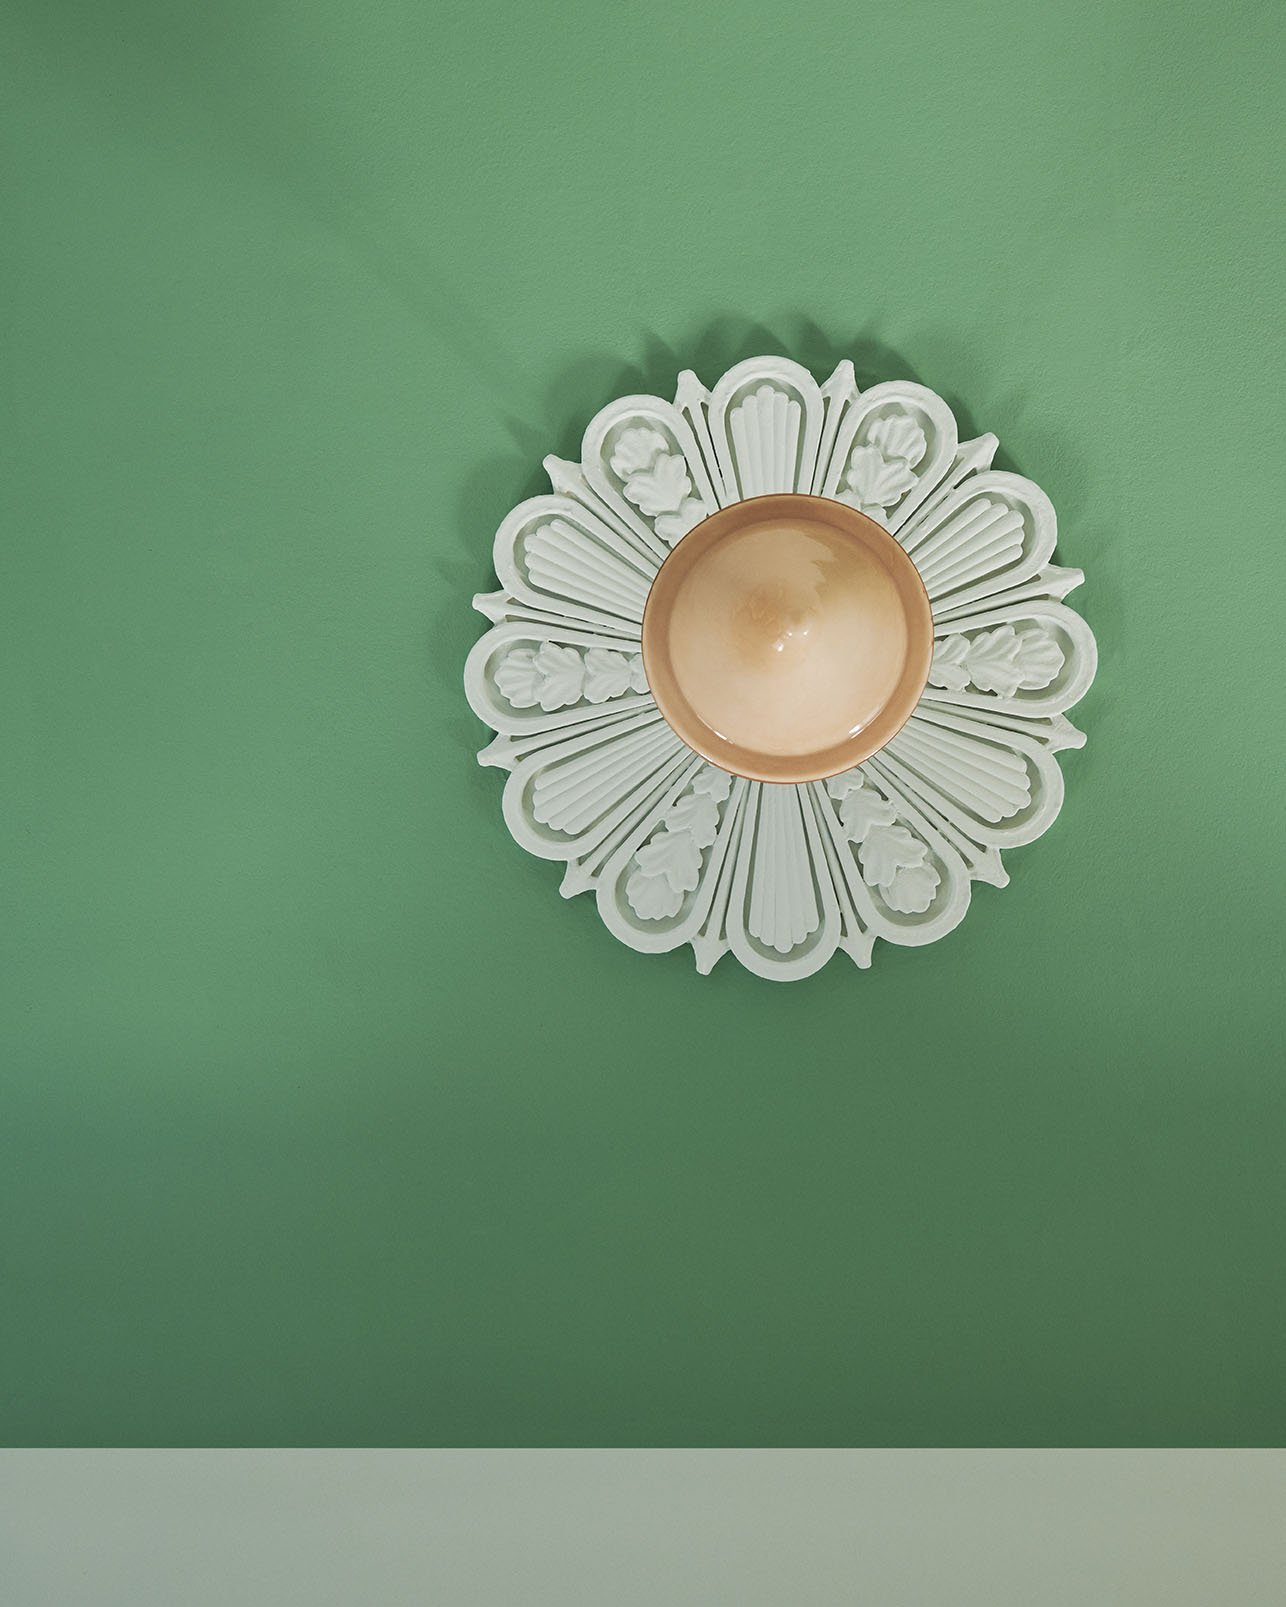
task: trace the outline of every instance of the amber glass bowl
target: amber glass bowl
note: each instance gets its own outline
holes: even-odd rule
[[[648,683],[666,720],[690,747],[726,771],[767,782],[796,783],[832,776],[866,759],[894,736],[911,714],[925,686],[934,645],[930,602],[914,563],[893,536],[865,514],[829,498],[792,493],[754,497],[726,507],[693,528],[666,558],[651,587],[643,620],[642,647]]]

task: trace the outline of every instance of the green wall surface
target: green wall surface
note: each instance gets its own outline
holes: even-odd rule
[[[0,1437],[10,1444],[1265,1444],[1286,1437],[1286,1071],[1283,1054],[1283,303],[1284,11],[1275,3],[653,4],[7,0],[0,18],[3,375],[0,429],[0,1244]],[[1102,656],[1061,818],[947,940],[785,986],[625,949],[509,839],[460,682],[497,523],[608,399],[764,351],[930,385],[1049,492]]]

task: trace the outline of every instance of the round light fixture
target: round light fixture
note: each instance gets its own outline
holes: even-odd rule
[[[493,548],[500,590],[474,599],[492,623],[466,664],[465,685],[473,710],[498,734],[479,757],[510,772],[502,804],[509,831],[533,855],[564,862],[563,894],[593,892],[604,924],[634,949],[656,952],[691,944],[703,973],[728,951],[758,975],[788,981],[816,971],[839,949],[866,967],[876,938],[916,946],[939,939],[965,916],[973,881],[1007,882],[1000,851],[1034,840],[1051,824],[1064,799],[1058,752],[1084,743],[1064,714],[1087,690],[1097,666],[1092,632],[1061,600],[1084,576],[1053,564],[1055,518],[1047,496],[1027,478],[991,469],[995,436],[960,442],[951,409],[925,386],[893,381],[861,392],[846,361],[821,385],[800,364],[767,356],[736,365],[708,391],[690,371],[680,375],[674,403],[641,394],[615,400],[589,423],[578,462],[545,459],[554,493],[524,501],[502,523]]]

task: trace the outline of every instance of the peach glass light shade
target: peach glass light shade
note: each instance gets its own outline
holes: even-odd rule
[[[907,721],[924,690],[934,649],[931,606],[918,571],[899,543],[873,519],[833,499],[798,492],[753,497],[727,506],[696,525],[665,559],[652,584],[643,619],[642,650],[648,683],[664,717],[688,746],[724,770],[762,782],[799,783],[835,775],[862,762],[886,743]]]

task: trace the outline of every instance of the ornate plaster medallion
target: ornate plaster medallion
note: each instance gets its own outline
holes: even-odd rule
[[[703,974],[730,950],[753,973],[784,981],[813,973],[839,949],[866,968],[876,938],[914,946],[939,939],[965,916],[973,880],[1006,885],[1001,850],[1029,842],[1050,826],[1064,798],[1057,753],[1085,741],[1063,712],[1085,694],[1096,668],[1094,636],[1062,600],[1084,575],[1052,564],[1056,522],[1048,497],[1027,478],[989,469],[998,442],[991,434],[961,444],[950,408],[928,388],[894,381],[860,392],[847,360],[821,386],[797,363],[767,356],[736,365],[708,392],[690,370],[680,374],[675,402],[639,395],[615,400],[589,423],[578,463],[544,460],[554,492],[519,504],[499,527],[493,552],[501,590],[474,599],[493,625],[470,653],[464,679],[471,707],[498,735],[478,757],[509,772],[502,807],[511,835],[532,854],[564,862],[563,896],[592,891],[606,927],[636,950],[655,952],[690,944]]]

